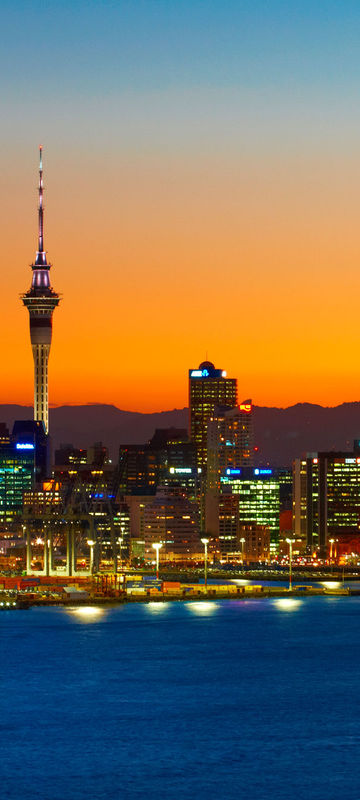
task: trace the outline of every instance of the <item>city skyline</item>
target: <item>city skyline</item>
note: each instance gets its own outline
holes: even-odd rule
[[[290,10],[276,2],[269,13],[264,2],[229,4],[229,19],[216,1],[205,10],[200,2],[182,4],[182,23],[176,4],[142,3],[140,19],[129,4],[87,7],[85,36],[80,35],[86,5],[81,1],[75,9],[67,3],[36,15],[21,2],[16,9],[4,2],[5,57],[18,55],[5,90],[2,212],[0,221],[6,270],[2,298],[4,380],[0,402],[32,403],[32,354],[28,346],[25,316],[17,301],[32,254],[36,228],[34,158],[40,141],[46,154],[46,208],[48,257],[56,266],[56,286],[65,298],[55,326],[50,373],[50,405],[102,402],[137,411],[157,411],[187,405],[187,370],[207,358],[238,379],[240,397],[252,397],[255,404],[284,407],[304,401],[333,406],[359,398],[360,383],[356,368],[357,324],[351,307],[359,285],[360,239],[358,234],[359,182],[356,33],[360,27],[360,14],[355,2],[340,10],[325,2],[323,12],[296,1]],[[35,36],[41,41],[40,51],[32,46]],[[190,70],[188,54],[197,60]],[[48,69],[38,71],[40,58]]]

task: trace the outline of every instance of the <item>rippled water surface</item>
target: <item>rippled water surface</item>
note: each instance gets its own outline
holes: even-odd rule
[[[84,800],[147,798],[231,798],[335,800],[359,800],[360,690],[360,598],[315,597],[295,599],[201,602],[131,605],[105,610],[34,609],[27,611],[0,612],[1,670],[0,719],[0,787],[3,800]]]

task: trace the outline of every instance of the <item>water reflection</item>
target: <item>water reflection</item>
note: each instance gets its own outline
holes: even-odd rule
[[[337,581],[324,581],[320,584],[326,588],[332,588],[337,589],[341,587],[341,582]]]
[[[301,600],[294,598],[276,598],[273,602],[279,609],[289,611],[293,611],[299,608],[301,604]]]
[[[205,616],[214,613],[218,608],[218,604],[215,602],[201,601],[197,601],[199,602],[193,601],[195,602],[190,602],[186,603],[186,608],[196,615],[201,616]]]
[[[168,610],[170,604],[171,603],[162,601],[158,602],[154,601],[151,601],[146,604],[146,609],[151,613],[155,613],[155,614],[163,612]]]
[[[246,579],[232,579],[231,582],[237,585],[242,586],[248,585],[252,582],[250,580]]]
[[[105,613],[105,609],[101,607],[97,606],[81,606],[77,607],[71,607],[66,610],[80,619],[78,621],[89,622],[98,622],[103,617]]]

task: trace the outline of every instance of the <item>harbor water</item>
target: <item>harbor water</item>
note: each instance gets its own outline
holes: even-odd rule
[[[277,599],[170,602],[109,607],[41,608],[0,614],[1,660],[0,737],[1,794],[7,800],[66,800],[169,797],[279,799],[292,797],[302,800],[359,800],[360,597],[291,597]]]

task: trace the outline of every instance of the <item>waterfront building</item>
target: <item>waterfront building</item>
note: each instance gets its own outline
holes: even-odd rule
[[[358,542],[357,552],[360,552],[360,449],[359,442],[355,440],[353,452],[322,452],[309,454],[304,458],[294,460],[294,471],[293,527],[295,536],[305,541],[309,552],[317,552],[324,558],[328,557],[330,549],[329,542],[335,543],[336,539],[343,536]]]
[[[5,424],[1,423],[0,428],[0,523],[11,523],[21,519],[23,508],[23,496],[24,492],[33,488],[35,477],[35,445],[33,441],[25,441],[10,434]]]
[[[248,563],[261,561],[266,562],[270,557],[270,529],[265,525],[260,525],[253,523],[244,524],[241,518],[241,514],[238,495],[230,493],[219,493],[217,499],[213,519],[209,523],[214,541],[212,546],[221,559],[241,561]]]
[[[237,404],[237,379],[227,377],[226,370],[216,369],[213,363],[206,361],[201,363],[198,369],[189,369],[189,389],[190,437],[197,449],[197,465],[203,469],[207,464],[207,437],[208,423],[214,415],[216,407],[234,408]]]
[[[144,517],[143,531],[144,535],[144,555],[146,560],[153,560],[154,556],[153,543],[162,542],[162,557],[169,560],[178,559],[186,560],[203,551],[200,541],[198,519],[198,510],[196,504],[190,502],[186,496],[179,494],[175,494],[163,487],[159,487],[155,496],[150,503],[145,504],[143,511]]]
[[[22,301],[29,312],[30,324],[30,334],[34,363],[34,420],[42,422],[46,433],[49,429],[48,400],[48,361],[50,352],[52,333],[52,317],[54,310],[60,301],[60,297],[53,289],[50,282],[50,272],[51,264],[47,262],[47,256],[44,247],[43,177],[42,162],[42,147],[40,147],[39,184],[38,235],[38,247],[34,263],[31,265],[32,271],[32,280],[30,290],[22,295]]]
[[[279,480],[272,468],[268,467],[241,467],[237,468],[227,468],[220,478],[220,490],[206,493],[206,530],[209,535],[217,538],[219,534],[220,509],[223,496],[228,495],[234,498],[229,502],[234,508],[238,507],[238,521],[243,524],[253,524],[270,529],[272,551],[276,549],[279,537],[280,493]]]

